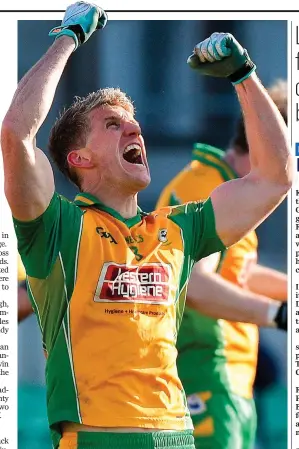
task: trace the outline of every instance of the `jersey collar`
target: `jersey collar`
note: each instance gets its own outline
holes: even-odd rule
[[[123,217],[116,211],[110,207],[106,206],[93,195],[85,192],[81,192],[75,196],[74,203],[79,206],[92,207],[96,208],[105,212],[127,225],[129,228],[141,221],[142,217],[145,214],[138,205],[137,208],[137,212],[136,216],[126,219]]]
[[[237,173],[233,169],[223,158],[226,152],[222,150],[207,144],[199,143],[195,143],[193,148],[192,155],[192,160],[196,160],[207,163],[208,165],[215,166],[215,162],[217,165],[217,161],[221,161],[221,164],[225,167],[222,174],[225,181],[239,177]],[[220,168],[222,167],[217,167]]]

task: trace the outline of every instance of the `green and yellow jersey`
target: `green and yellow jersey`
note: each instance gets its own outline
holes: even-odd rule
[[[179,354],[178,361],[178,371],[187,395],[202,392],[206,400],[207,392],[220,392],[226,390],[246,398],[251,398],[257,360],[258,330],[255,325],[213,319],[205,316],[190,308],[186,307],[178,339],[177,346]],[[208,145],[196,144],[194,148],[192,162],[170,182],[161,195],[157,207],[207,198],[216,187],[225,181],[235,178],[236,175],[223,159],[224,152]],[[221,253],[217,272],[226,279],[246,289],[247,274],[251,263],[255,263],[257,258],[257,238],[255,232],[251,232],[239,242]]]
[[[193,429],[186,403],[185,394],[177,373],[176,362],[176,341],[185,301],[186,287],[194,261],[225,248],[216,233],[211,201],[189,203],[181,206],[163,208],[147,215],[140,210],[134,218],[124,219],[115,211],[106,207],[91,195],[80,193],[73,203],[55,193],[46,211],[31,223],[14,220],[19,249],[27,274],[28,291],[41,328],[44,348],[47,355],[46,375],[48,419],[53,432],[54,447],[60,440],[59,423],[65,421],[100,427],[136,427],[177,430]]]

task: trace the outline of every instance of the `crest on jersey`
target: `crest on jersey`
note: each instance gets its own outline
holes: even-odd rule
[[[158,233],[158,240],[163,243],[167,242],[168,238],[167,235],[167,229],[163,228],[164,229],[160,229]]]
[[[196,415],[202,414],[206,409],[206,405],[204,401],[200,398],[200,396],[196,394],[192,394],[187,397],[187,402],[189,411],[191,416]]]

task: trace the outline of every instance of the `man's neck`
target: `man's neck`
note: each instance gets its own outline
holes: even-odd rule
[[[86,186],[83,188],[83,192],[88,193],[92,195],[96,198],[104,205],[110,208],[119,213],[122,217],[126,219],[131,218],[137,215],[137,194],[130,194],[121,192],[120,189],[114,188],[110,185],[108,189],[103,187],[99,188],[90,186]]]

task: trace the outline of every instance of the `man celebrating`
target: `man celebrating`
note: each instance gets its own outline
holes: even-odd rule
[[[186,287],[192,266],[195,262],[236,242],[265,218],[285,197],[291,185],[292,170],[285,125],[276,108],[254,73],[255,67],[242,47],[231,35],[217,34],[196,50],[189,63],[204,74],[228,78],[234,83],[245,116],[253,168],[247,177],[219,186],[204,203],[198,202],[145,214],[137,207],[137,193],[148,185],[150,178],[144,143],[131,101],[118,89],[104,89],[77,100],[56,122],[50,136],[50,150],[57,165],[79,188],[80,193],[72,203],[55,193],[52,170],[44,153],[35,146],[35,137],[51,106],[57,85],[67,62],[73,51],[106,23],[106,15],[99,7],[81,1],[67,8],[61,27],[50,31],[56,38],[54,44],[20,82],[2,126],[2,147],[5,175],[5,192],[13,214],[19,249],[27,274],[30,297],[40,325],[47,358],[47,406],[54,447],[84,449],[89,447],[120,448],[194,448],[191,419],[187,408],[185,396],[176,368],[176,338],[184,306]],[[211,62],[204,59],[207,50],[216,58]]]
[[[256,325],[276,327],[286,330],[287,326],[287,276],[283,273],[257,264],[257,236],[253,230],[248,235],[222,253],[211,255],[199,261],[194,267],[188,287],[187,302],[177,343],[178,353],[178,371],[185,391],[194,426],[195,445],[199,449],[250,449],[254,447],[256,428],[256,413],[253,398],[253,383],[255,378],[257,359],[258,329]],[[218,186],[228,180],[247,175],[250,169],[249,150],[244,127],[244,120],[240,119],[227,152],[204,144],[195,144],[191,163],[170,182],[161,195],[157,206],[162,207],[166,205],[206,198]],[[267,90],[286,123],[287,119],[287,84],[280,79]]]

